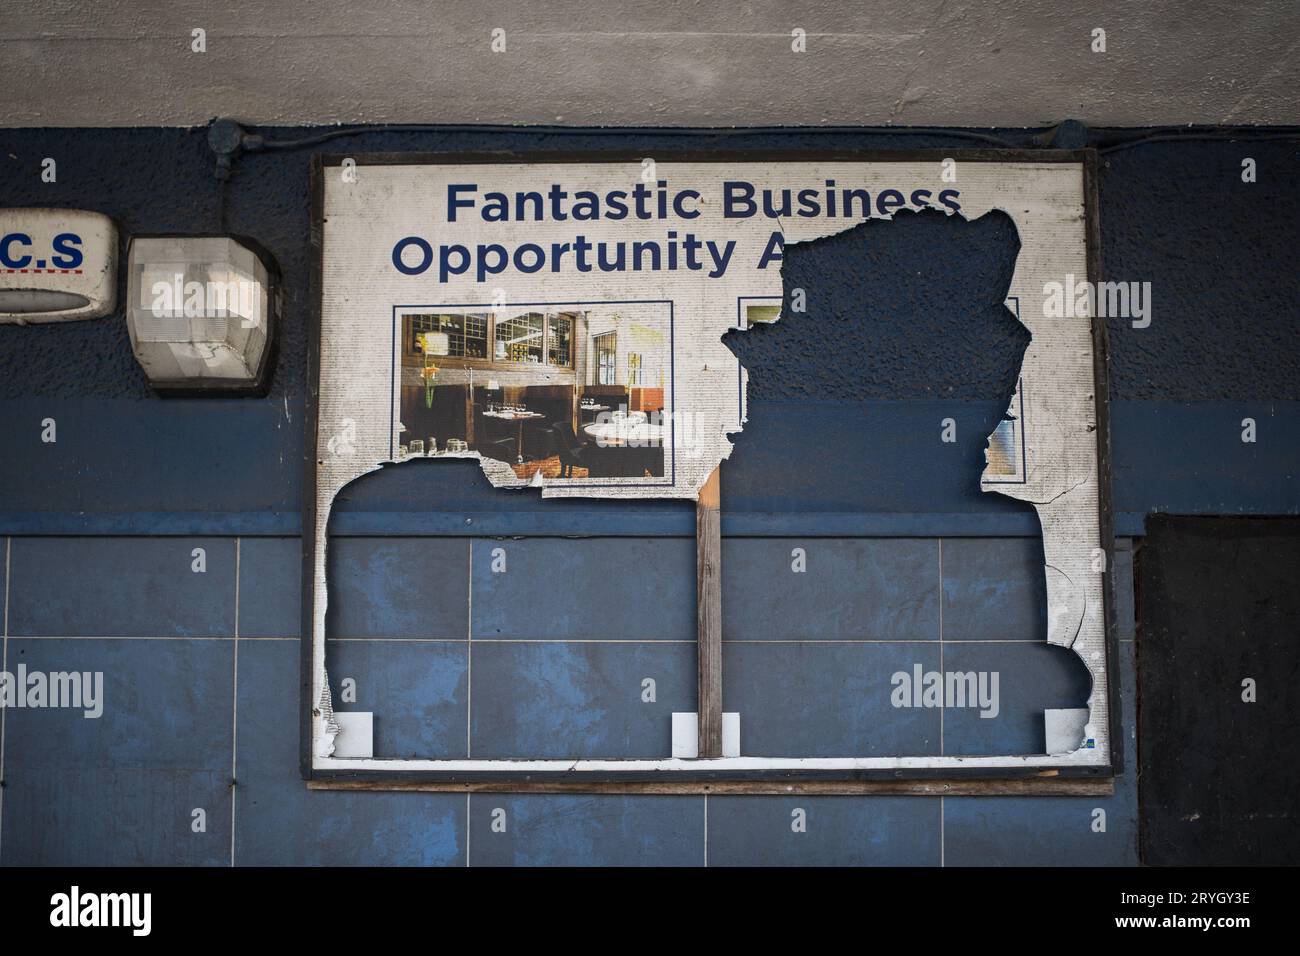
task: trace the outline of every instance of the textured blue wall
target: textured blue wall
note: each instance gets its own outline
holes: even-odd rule
[[[1292,141],[1238,143],[1156,143],[1103,156],[1100,171],[1102,258],[1108,278],[1154,283],[1154,318],[1147,330],[1110,320],[1117,527],[1137,535],[1151,510],[1187,513],[1295,513],[1296,449],[1300,447],[1300,324],[1289,319],[1300,292],[1300,195],[1293,187],[1300,148]],[[287,306],[271,393],[265,400],[162,401],[153,397],[133,360],[121,316],[95,322],[27,328],[0,325],[0,445],[12,462],[0,471],[0,530],[29,531],[206,531],[296,534],[301,493],[302,414],[308,316],[308,151],[244,155],[226,188],[224,226],[264,242],[286,275]],[[983,425],[999,414],[997,368],[975,367],[963,336],[930,336],[926,348],[878,367],[907,383],[905,408],[875,405],[897,399],[884,374],[866,375],[851,349],[836,349],[795,387],[762,374],[790,344],[788,329],[740,345],[757,373],[748,429],[737,439],[744,451],[725,472],[726,529],[735,533],[1037,533],[1024,508],[980,493],[969,471],[982,462]],[[115,217],[125,238],[139,232],[211,232],[223,228],[222,200],[202,130],[0,130],[0,204],[87,207]],[[690,510],[655,504],[540,506],[534,494],[495,495],[476,474],[409,473],[357,489],[342,530],[387,530],[381,515],[398,513],[415,482],[465,516],[481,516],[476,531],[624,529],[688,534]],[[717,150],[943,147],[970,145],[948,136],[746,135],[727,136],[372,133],[331,142],[330,151],[537,149],[605,150],[648,155],[673,148]],[[871,224],[880,261],[925,263],[935,292],[993,286],[1015,252],[991,220],[964,234],[904,218],[894,228]],[[810,306],[832,319],[853,303],[860,274],[835,267],[833,240]],[[872,283],[872,314],[909,315],[916,284],[900,278]],[[791,467],[793,437],[843,456],[822,455],[820,475]],[[944,416],[957,419],[959,443],[937,458],[930,437]],[[68,439],[53,447],[39,443],[39,420],[55,416]],[[936,229],[946,242],[968,243],[963,252],[931,262]],[[442,517],[424,516],[422,525],[394,516],[390,525],[437,533]],[[1256,445],[1240,442],[1240,419],[1251,416],[1261,424]],[[58,183],[40,182],[40,162],[46,155],[58,159]],[[1259,182],[1241,183],[1240,160],[1257,159]],[[817,344],[817,325],[805,324],[799,352]],[[301,138],[302,129],[267,133]]]
[[[5,667],[105,671],[107,710],[97,722],[66,711],[4,711],[0,863],[705,863],[1134,863],[1136,779],[1126,772],[1113,798],[592,797],[309,793],[297,775],[298,577],[308,272],[306,152],[244,156],[225,192],[225,228],[256,237],[274,252],[287,278],[287,308],[270,396],[254,400],[162,401],[152,396],[130,354],[123,320],[0,330],[0,534],[5,545]],[[996,297],[967,316],[976,339],[847,326],[852,348],[825,349],[825,325],[852,313],[862,293],[851,250],[827,242],[799,280],[825,290],[806,321],[759,331],[737,346],[754,375],[748,425],[724,474],[727,709],[740,709],[747,752],[1017,752],[1041,746],[1041,709],[1079,703],[1086,692],[1073,661],[1043,646],[1041,555],[1033,512],[975,487],[984,435],[1001,412],[1008,352],[1024,345]],[[694,669],[691,507],[673,503],[546,502],[528,494],[493,494],[472,464],[414,462],[359,481],[342,495],[333,527],[330,672],[358,680],[357,709],[373,710],[378,755],[663,754],[670,711],[693,708]],[[1116,505],[1121,532],[1139,534],[1148,511],[1295,513],[1298,325],[1287,318],[1300,283],[1294,143],[1158,144],[1113,154],[1101,166],[1102,255],[1109,278],[1155,282],[1154,324],[1142,331],[1111,321]],[[106,212],[130,233],[219,231],[224,219],[203,131],[151,130],[0,130],[0,205],[78,206]],[[953,146],[949,137],[374,134],[334,144],[346,150],[598,149],[652,155],[658,150]],[[957,311],[1005,278],[1016,250],[996,217],[966,231],[919,216],[868,226],[885,272],[924,256],[928,284]],[[1003,672],[1000,718],[882,710],[871,689],[894,668],[949,665]],[[1131,560],[1125,549],[1116,556],[1126,736],[1134,725]],[[909,315],[916,286],[889,280],[871,287],[872,315]],[[495,541],[484,535],[617,534],[619,539]],[[802,363],[798,389],[771,374],[782,351]],[[492,576],[486,555],[505,545],[512,571]],[[789,549],[807,548],[810,574],[789,574]],[[958,444],[935,441],[942,418],[958,419]],[[1259,443],[1239,442],[1241,417],[1259,420]],[[1240,157],[1258,160],[1259,183],[1240,183]],[[39,182],[42,157],[58,158],[59,182]],[[58,444],[39,442],[44,417],[58,420]],[[808,811],[807,834],[789,828],[794,807]],[[192,548],[206,548],[207,572],[190,571]],[[644,676],[656,678],[656,702],[639,699]],[[1107,832],[1092,832],[1093,808],[1108,810]],[[505,835],[489,829],[496,807],[511,821]],[[207,832],[192,832],[191,811],[206,810]],[[863,368],[863,348],[882,362]]]

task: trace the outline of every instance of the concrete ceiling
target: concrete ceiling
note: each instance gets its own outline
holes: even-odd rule
[[[186,0],[0,0],[0,126],[191,126],[225,115],[253,124],[400,123],[685,126],[856,125],[1045,126],[1070,117],[1101,126],[1195,124],[1296,124],[1300,53],[1300,5],[1295,0],[1162,2],[1035,0],[894,0],[890,2],[663,0],[439,2],[424,0],[289,0],[256,4]],[[791,52],[791,30],[806,30],[807,53]],[[206,53],[191,52],[191,33],[206,30]],[[1106,53],[1091,52],[1092,30],[1106,32]],[[491,51],[492,29],[505,30],[506,52]]]

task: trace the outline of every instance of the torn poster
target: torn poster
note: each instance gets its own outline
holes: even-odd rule
[[[990,437],[981,488],[1027,501],[1037,509],[1043,528],[1051,642],[1075,649],[1091,672],[1094,684],[1077,745],[1064,755],[1016,758],[920,757],[921,765],[1107,765],[1110,752],[1103,591],[1102,539],[1093,335],[1089,317],[1046,317],[1043,304],[1048,284],[1089,274],[1084,165],[1079,160],[1011,161],[992,155],[954,160],[934,159],[766,161],[751,158],[703,161],[637,159],[584,161],[331,159],[318,170],[320,327],[313,529],[314,702],[329,697],[324,672],[325,534],[334,497],[348,483],[389,463],[432,457],[474,457],[497,488],[539,488],[543,497],[691,498],[733,447],[727,435],[742,430],[746,417],[746,372],[721,340],[726,331],[780,318],[783,249],[904,210],[934,209],[971,220],[1000,209],[1015,223],[1021,244],[1007,303],[1032,334],[1009,415]],[[492,761],[396,761],[394,769],[475,769]],[[898,766],[896,758],[847,758],[853,767]],[[319,715],[316,755],[334,767]],[[615,761],[651,769],[672,761]]]

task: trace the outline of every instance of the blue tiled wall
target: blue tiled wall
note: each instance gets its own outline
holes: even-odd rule
[[[3,710],[0,865],[55,864],[737,865],[1042,863],[1072,865],[1136,862],[1135,774],[1123,774],[1113,797],[593,796],[309,792],[298,772],[299,540],[290,538],[6,538],[5,667],[104,672],[104,713],[97,720],[68,709]],[[344,676],[356,681],[356,700],[338,707],[374,712],[376,754],[384,757],[665,756],[670,750],[670,713],[694,708],[693,606],[677,596],[693,593],[693,544],[687,539],[333,538],[330,669],[336,692]],[[1088,691],[1075,662],[1040,639],[1034,543],[1015,539],[726,539],[725,708],[741,712],[742,749],[752,754],[1010,753],[1042,748],[1042,708],[1079,705]],[[891,709],[889,675],[914,664],[935,668],[999,670],[1001,713],[982,720],[971,710]],[[1125,730],[1133,730],[1134,695],[1130,551],[1116,557]],[[494,549],[503,549],[507,571],[493,572]],[[806,572],[791,570],[794,548],[802,549]],[[206,570],[194,571],[194,549],[204,549]],[[655,680],[654,701],[643,700],[644,679]]]
[[[5,664],[105,670],[106,713],[95,722],[61,711],[0,711],[0,866],[27,863],[822,863],[1135,862],[1136,803],[1132,759],[1113,798],[512,797],[307,791],[298,774],[299,540],[300,523],[308,328],[308,152],[272,151],[243,157],[221,201],[203,130],[2,130],[2,204],[94,208],[115,217],[123,235],[211,232],[225,225],[270,247],[285,273],[287,301],[270,395],[263,399],[157,400],[131,356],[123,318],[39,327],[0,326],[0,535],[6,549]],[[726,708],[740,712],[747,753],[1017,752],[1041,745],[1041,708],[1078,704],[1086,693],[1076,662],[1041,643],[1045,602],[1035,515],[1022,504],[977,490],[986,421],[1000,412],[962,337],[902,336],[899,366],[864,382],[861,355],[880,354],[879,324],[858,323],[794,349],[750,341],[749,421],[723,474],[723,520],[724,542]],[[350,485],[336,500],[328,654],[331,676],[353,678],[358,698],[339,707],[372,711],[380,756],[664,755],[670,714],[694,701],[693,511],[689,503],[557,501],[492,492],[473,463],[413,462]],[[1159,143],[1106,156],[1099,168],[1103,257],[1109,278],[1154,281],[1158,304],[1149,330],[1110,320],[1115,510],[1121,533],[1140,535],[1146,513],[1295,513],[1298,325],[1274,321],[1295,298],[1299,249],[1294,143],[1251,142],[1268,182],[1240,183],[1240,143]],[[544,136],[369,131],[351,140],[359,151],[543,149],[634,151],[898,148],[898,140],[878,134]],[[893,670],[942,662],[1003,672],[1000,715],[891,709],[881,698]],[[973,288],[1012,262],[1007,242],[977,243],[941,256],[919,230],[877,229],[876,252],[892,262],[922,261],[936,290]],[[1131,567],[1125,550],[1115,556],[1126,735],[1134,725]],[[877,269],[871,304],[882,316],[914,311],[910,269]],[[858,315],[863,270],[839,267],[816,307]],[[952,147],[943,131],[908,137],[909,147]],[[59,182],[42,182],[37,160],[61,155]],[[937,449],[937,423],[956,419],[959,441]],[[1242,417],[1258,420],[1259,443],[1240,442]],[[38,440],[44,417],[58,420],[58,444]],[[790,571],[792,548],[805,548],[808,573]],[[509,572],[492,572],[493,549],[505,548]],[[804,375],[771,374],[796,356]],[[192,572],[193,549],[204,548],[206,572]],[[910,382],[909,401],[896,401],[898,374]],[[999,132],[1028,146],[1030,130]]]

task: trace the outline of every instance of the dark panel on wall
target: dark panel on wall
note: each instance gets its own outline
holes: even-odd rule
[[[1295,586],[1300,565],[1300,521],[1291,519],[1223,519],[1153,516],[1139,557],[1140,655],[1139,754],[1144,862],[1160,865],[1295,864],[1300,861],[1300,816],[1295,795],[1300,791],[1300,767],[1294,759],[1300,700],[1300,659],[1294,622],[1300,617],[1300,590]],[[1254,681],[1253,700],[1251,692],[1242,682]]]

